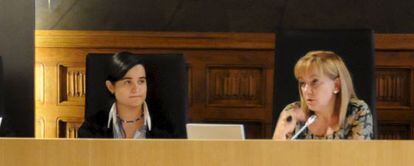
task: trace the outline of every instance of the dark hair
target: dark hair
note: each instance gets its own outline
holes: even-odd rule
[[[111,60],[109,64],[109,73],[107,77],[107,81],[108,80],[114,84],[116,82],[123,78],[128,71],[132,68],[137,65],[143,65],[145,69],[145,65],[140,57],[129,52],[118,52],[113,55]]]

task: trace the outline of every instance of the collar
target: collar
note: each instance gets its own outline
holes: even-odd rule
[[[107,128],[110,128],[111,120],[113,123],[113,125],[115,125],[117,124],[117,120],[116,116],[117,112],[116,107],[116,102],[114,102],[111,107],[109,114],[107,126]],[[144,112],[143,110],[144,116],[144,124],[148,126],[148,130],[151,131],[151,120],[150,115],[148,109],[148,107],[145,101],[144,100],[143,106]]]

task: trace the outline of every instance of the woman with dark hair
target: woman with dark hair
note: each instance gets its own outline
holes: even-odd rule
[[[109,73],[105,82],[106,87],[113,98],[114,102],[109,111],[105,110],[99,111],[94,115],[89,118],[87,118],[78,131],[78,137],[83,138],[132,138],[136,139],[143,138],[158,138],[169,137],[167,133],[156,130],[154,131],[151,127],[151,119],[148,107],[145,101],[147,93],[147,83],[145,67],[139,56],[126,52],[121,52],[113,55],[113,56],[109,65]]]

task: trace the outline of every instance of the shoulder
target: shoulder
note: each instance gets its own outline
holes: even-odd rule
[[[371,112],[368,106],[363,100],[355,99],[351,99],[348,106],[348,115],[353,115],[364,116],[370,114],[371,114]]]
[[[300,108],[300,102],[298,101],[291,103],[285,106],[285,107],[282,112],[289,111],[293,110],[294,109]]]
[[[349,125],[354,126],[358,124],[359,123],[372,123],[372,115],[371,111],[368,106],[363,100],[355,99],[351,99],[348,106],[348,109],[346,117],[346,123]]]
[[[107,125],[109,115],[109,111],[103,110],[101,110],[97,112],[96,113],[89,117],[85,118],[86,119],[85,121],[93,124],[100,125]]]
[[[107,111],[102,110],[97,112],[91,116],[90,117],[86,117],[84,121],[79,129],[78,133],[78,137],[83,138],[103,138],[110,137],[110,132],[113,130],[107,127],[107,125],[109,112]]]
[[[349,132],[347,137],[349,138],[356,139],[369,139],[373,138],[373,118],[372,113],[367,104],[362,100],[355,99],[351,99],[348,106],[348,110],[345,125]]]

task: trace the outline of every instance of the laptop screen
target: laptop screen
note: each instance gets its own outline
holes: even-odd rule
[[[192,123],[188,123],[186,126],[188,139],[227,139],[244,140],[245,138],[244,128],[243,125],[239,124],[210,124]]]

